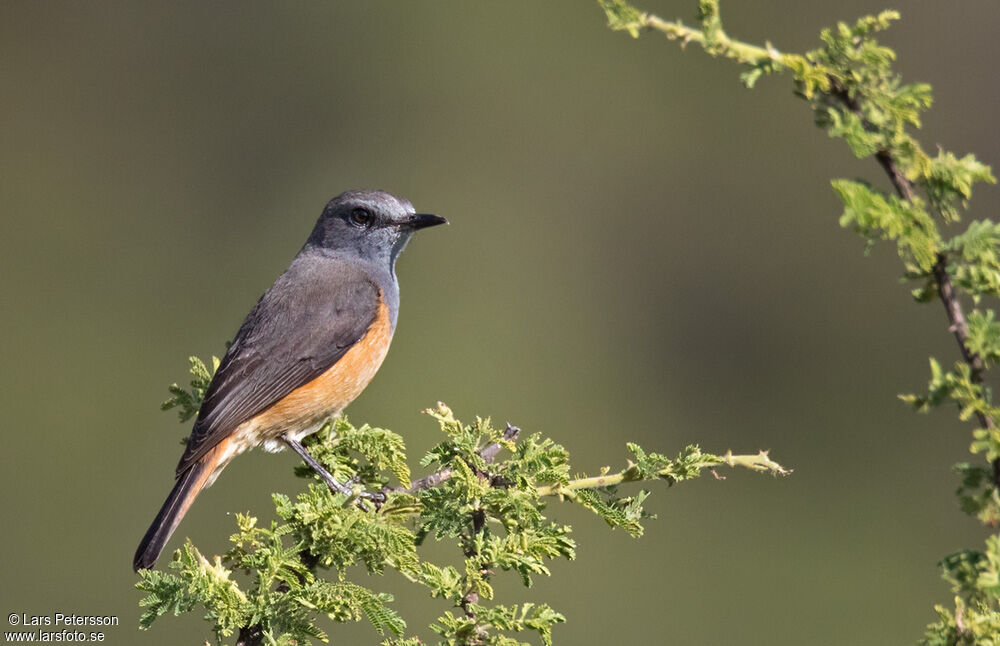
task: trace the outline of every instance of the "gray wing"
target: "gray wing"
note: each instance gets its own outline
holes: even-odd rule
[[[310,382],[334,365],[366,332],[377,317],[380,294],[378,287],[361,271],[329,258],[312,257],[303,262],[299,257],[260,299],[244,321],[223,359],[207,390],[185,451],[176,471],[181,474],[240,425],[276,403],[297,388]]]

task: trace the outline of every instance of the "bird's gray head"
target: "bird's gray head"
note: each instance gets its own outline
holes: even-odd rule
[[[305,246],[326,253],[342,254],[371,262],[393,272],[395,260],[415,230],[448,222],[437,215],[415,213],[411,203],[382,191],[348,191],[331,200],[326,206]]]

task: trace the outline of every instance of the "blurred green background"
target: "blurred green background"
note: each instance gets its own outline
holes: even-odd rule
[[[4,2],[0,7],[0,201],[3,211],[3,449],[2,612],[117,614],[123,625],[107,630],[109,644],[199,644],[208,628],[197,615],[163,619],[149,632],[137,633],[138,599],[129,562],[136,544],[170,487],[185,427],[157,409],[170,382],[186,380],[187,356],[220,354],[250,306],[299,249],[326,200],[349,187],[380,187],[450,219],[453,226],[419,235],[398,266],[402,291],[400,324],[389,359],[349,415],[405,434],[414,460],[437,440],[436,425],[417,411],[443,398],[462,416],[487,415],[549,434],[570,449],[579,470],[622,463],[626,440],[671,454],[692,441],[711,451],[768,449],[796,473],[782,480],[734,471],[671,489],[655,487],[647,536],[635,541],[568,505],[552,507],[553,516],[575,524],[579,554],[525,594],[509,577],[500,592],[550,603],[569,617],[555,635],[559,644],[910,644],[950,594],[934,563],[952,550],[981,545],[985,532],[957,509],[951,464],[966,459],[970,431],[946,414],[913,415],[894,396],[924,386],[929,353],[951,362],[957,355],[939,305],[913,306],[892,248],[878,246],[866,260],[860,239],[836,225],[840,210],[829,179],[862,176],[886,186],[872,160],[860,162],[816,128],[785,77],[763,79],[753,92],[740,88],[737,67],[651,35],[636,41],[608,30],[595,2],[555,2],[170,2]],[[895,2],[904,19],[887,36],[906,80],[932,82],[936,100],[921,140],[996,164],[1000,11],[994,1]],[[236,461],[192,509],[170,546],[188,536],[209,553],[223,549],[238,510],[271,517],[270,491],[295,491],[292,455],[253,453]],[[881,2],[723,3],[723,18],[732,36],[793,51],[814,47],[821,27],[886,8]],[[369,584],[397,592],[398,607],[419,635],[445,607],[395,578]],[[694,1],[647,0],[640,6],[693,23]],[[333,626],[334,644],[377,644],[370,626]],[[974,200],[974,217],[997,217],[1000,190],[985,187]]]

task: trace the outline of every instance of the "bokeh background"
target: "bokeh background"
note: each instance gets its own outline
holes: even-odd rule
[[[107,630],[111,644],[198,644],[209,635],[198,615],[161,619],[150,632],[137,633],[138,599],[129,562],[136,544],[170,487],[185,428],[157,409],[170,382],[186,380],[187,356],[220,354],[250,306],[298,250],[326,200],[348,187],[383,187],[451,220],[453,226],[419,235],[398,266],[403,293],[400,324],[389,359],[349,415],[406,434],[414,459],[438,440],[436,425],[417,411],[442,398],[467,418],[479,413],[547,433],[570,448],[579,470],[622,462],[626,440],[669,453],[695,441],[711,451],[768,449],[796,473],[782,480],[738,471],[669,489],[655,486],[647,535],[637,541],[568,505],[552,507],[555,517],[575,524],[580,554],[525,594],[508,578],[500,593],[549,602],[570,619],[555,632],[559,644],[911,644],[950,594],[934,564],[950,551],[981,544],[985,532],[957,509],[951,464],[967,458],[969,432],[947,412],[916,416],[894,398],[925,385],[929,353],[949,362],[956,354],[939,305],[912,305],[893,249],[877,246],[866,259],[861,239],[837,226],[840,207],[828,180],[861,176],[885,186],[877,168],[819,132],[785,76],[762,80],[754,92],[740,88],[737,67],[649,34],[638,41],[608,30],[595,2],[388,2],[4,2],[0,7],[0,161],[3,443],[0,611],[118,615],[122,626]],[[897,49],[904,78],[933,83],[936,99],[921,140],[996,164],[1000,9],[990,0],[949,3],[893,0],[904,20],[883,39]],[[292,456],[254,453],[237,460],[192,509],[170,547],[189,535],[205,552],[223,550],[237,510],[271,517],[270,491],[296,491]],[[793,51],[814,47],[821,27],[886,8],[881,2],[723,3],[725,24],[732,36]],[[419,635],[445,607],[390,576],[369,585],[398,593],[398,607]],[[375,644],[379,637],[364,624],[331,627],[334,644]],[[641,6],[692,22],[695,2],[647,0]],[[973,216],[997,217],[1000,190],[985,187],[975,198]]]

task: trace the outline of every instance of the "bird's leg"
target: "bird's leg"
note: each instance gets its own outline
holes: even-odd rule
[[[307,463],[328,486],[333,492],[342,494],[350,497],[353,493],[352,489],[338,482],[305,448],[300,442],[286,435],[282,435],[282,440],[297,453]]]
[[[355,495],[354,489],[338,482],[305,448],[300,442],[286,435],[282,435],[281,439],[289,446],[312,468],[334,493],[339,493],[349,497]],[[371,500],[378,506],[385,500],[385,495],[381,493],[360,492],[360,497]],[[359,500],[357,504],[363,510],[368,511],[367,506]]]

